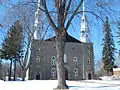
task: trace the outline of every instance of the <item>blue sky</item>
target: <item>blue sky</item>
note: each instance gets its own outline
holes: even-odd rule
[[[102,32],[103,26],[101,25],[104,25],[99,22],[94,21],[95,19],[95,17],[89,18],[89,17],[87,18],[91,20],[88,21],[91,21],[87,24],[89,24],[89,27],[91,31],[91,39],[93,43],[94,49],[95,62],[96,61],[97,61],[101,59],[101,55],[102,47],[101,45],[103,36]],[[70,34],[74,37],[78,39],[79,41],[80,39],[79,35],[80,33],[80,19],[76,19],[72,21],[74,21],[74,30],[71,26],[70,29],[68,30],[69,34]],[[7,9],[2,5],[0,5],[0,22],[2,22],[2,17],[5,13],[5,12]],[[118,1],[117,3],[115,3],[114,7],[113,6],[112,4],[111,6],[112,8],[115,8],[113,9],[117,11],[120,11],[120,10],[119,10],[120,6],[118,5],[119,0],[115,0]],[[0,37],[1,35],[0,40],[0,45],[2,42],[2,40],[4,36],[4,29],[0,28]],[[120,49],[117,43],[115,41],[116,48],[119,50]],[[14,3],[15,3],[16,0],[10,0]],[[115,30],[114,29],[113,33],[117,32]],[[85,14],[88,16],[89,16],[89,14]],[[115,39],[116,41],[116,38]]]

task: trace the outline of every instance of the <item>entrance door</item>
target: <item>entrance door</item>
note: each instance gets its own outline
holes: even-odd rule
[[[65,68],[65,79],[68,80],[68,70],[69,69]]]
[[[36,80],[40,80],[40,73],[37,73],[36,76]]]
[[[89,72],[88,77],[88,79],[91,80],[91,74]]]

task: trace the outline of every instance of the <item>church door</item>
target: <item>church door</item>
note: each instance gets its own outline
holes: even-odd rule
[[[65,68],[65,79],[68,80],[68,70],[69,69]]]
[[[40,80],[40,73],[37,73],[36,76],[36,80]]]
[[[89,72],[88,77],[88,79],[91,80],[91,74]]]

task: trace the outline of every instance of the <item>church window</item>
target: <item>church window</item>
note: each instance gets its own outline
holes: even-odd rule
[[[55,76],[56,74],[56,69],[55,68],[51,68],[51,76]]]
[[[40,62],[40,57],[38,56],[37,55],[36,62]]]
[[[40,52],[40,48],[39,47],[38,52]]]
[[[79,59],[75,56],[74,58],[73,56],[73,61],[77,62],[78,60]]]
[[[67,54],[64,54],[64,63],[67,63]]]
[[[88,63],[90,63],[90,58],[88,58]]]
[[[57,57],[53,56],[51,58],[51,65],[56,65],[56,58]]]
[[[82,33],[85,33],[85,31],[82,31]]]
[[[88,50],[88,54],[90,55],[90,50]]]
[[[76,68],[74,68],[73,73],[74,71],[74,76],[78,76],[78,69]]]

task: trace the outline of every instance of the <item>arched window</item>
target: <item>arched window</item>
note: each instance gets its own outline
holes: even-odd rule
[[[90,55],[90,50],[88,50],[88,54]]]
[[[88,58],[88,63],[90,63],[90,58]]]
[[[40,48],[38,48],[38,52],[40,52]]]
[[[64,63],[67,63],[67,54],[64,54]]]
[[[79,59],[75,56],[74,58],[73,56],[73,61],[77,62],[78,60]]]
[[[73,73],[74,71],[74,76],[78,76],[78,69],[76,68],[74,68]]]
[[[51,76],[56,76],[56,69],[55,68],[51,68]]]
[[[40,62],[40,57],[38,56],[37,55],[36,62]]]
[[[57,57],[53,56],[51,58],[51,65],[56,65],[56,58]]]

